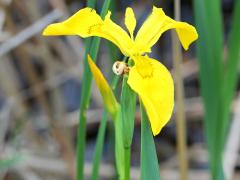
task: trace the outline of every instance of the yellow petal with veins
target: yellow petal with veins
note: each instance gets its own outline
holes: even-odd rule
[[[135,64],[130,70],[129,75],[128,83],[133,90],[139,95],[145,107],[147,114],[149,118],[153,134],[157,135],[166,124],[169,120],[173,111],[174,103],[174,86],[172,77],[166,67],[156,60],[148,57],[149,56],[136,56],[138,57],[133,57]]]
[[[48,36],[67,35],[79,35],[85,38],[85,37],[89,37],[91,33],[91,30],[93,27],[103,23],[103,21],[99,15],[98,15],[94,9],[89,8],[85,8],[80,10],[70,17],[64,21],[63,22],[51,24],[44,29],[43,34],[43,35]]]
[[[136,19],[133,11],[132,8],[128,7],[126,10],[125,15],[125,24],[129,32],[132,39],[133,39],[133,35],[136,25]]]
[[[78,35],[84,38],[92,36],[96,36],[104,38],[112,42],[117,46],[119,47],[123,54],[127,56],[132,52],[130,52],[132,45],[133,47],[133,42],[129,36],[126,31],[125,31],[119,26],[113,22],[110,18],[111,13],[110,10],[103,21],[99,15],[98,15],[94,9],[89,8],[85,8],[80,10],[65,21],[59,23],[55,23],[50,25],[43,31],[43,35],[53,36],[54,35]]]
[[[118,107],[119,107],[114,95],[111,89],[111,88],[107,82],[103,75],[99,69],[95,64],[89,55],[88,56],[88,61],[91,71],[96,82],[98,88],[102,96],[104,103],[104,104],[108,111],[115,120],[118,111]]]
[[[165,15],[164,11],[160,8],[153,7],[152,13],[146,20],[138,32],[135,40],[141,52],[151,52],[151,48],[158,40],[162,34],[163,33],[168,30],[171,29],[175,28],[177,32],[179,38],[184,49],[187,50],[190,44],[198,38],[198,35],[195,28],[191,25],[187,23],[183,22],[180,22],[176,21]]]

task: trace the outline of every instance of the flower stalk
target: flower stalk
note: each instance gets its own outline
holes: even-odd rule
[[[87,55],[90,54],[93,58],[95,61],[96,59],[100,43],[100,38],[96,37],[94,37],[94,38],[86,40],[86,51],[84,57],[84,64],[83,81],[81,95],[80,109],[79,122],[78,130],[77,143],[77,155],[76,170],[77,174],[76,179],[79,180],[83,180],[84,178],[84,170],[85,154],[86,134],[86,122],[87,118],[86,117],[86,113],[90,99],[91,89],[91,85],[92,77],[87,61]],[[101,14],[103,18],[104,17],[109,7],[111,0],[105,0],[103,6]],[[96,0],[88,0],[88,6],[94,8],[95,4],[96,4]]]
[[[91,180],[95,180],[99,179],[99,170],[100,162],[102,155],[104,140],[104,138],[106,130],[107,123],[108,113],[106,108],[104,108],[104,111],[100,122],[100,126],[98,132],[96,143],[96,145],[93,158],[93,165],[91,177]],[[115,91],[120,78],[120,76],[114,76],[112,80],[111,87],[113,91]],[[125,56],[122,62],[126,62],[126,58]]]
[[[131,156],[131,147],[133,135],[135,118],[136,104],[136,94],[130,87],[127,83],[128,77],[128,75],[123,75],[122,90],[121,97],[122,117],[122,121],[121,119],[123,126],[122,130],[123,132],[123,139],[125,159],[124,158],[125,166],[125,180],[130,180],[130,176]]]

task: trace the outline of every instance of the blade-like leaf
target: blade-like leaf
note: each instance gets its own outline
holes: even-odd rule
[[[93,167],[92,171],[91,180],[95,180],[99,179],[98,175],[100,162],[102,155],[104,140],[105,133],[106,129],[107,121],[107,114],[108,114],[106,109],[105,107],[103,114],[103,115],[100,122],[100,126],[99,128],[97,137],[95,150],[93,158]],[[111,86],[114,87],[116,87],[117,84],[119,79],[119,76],[114,76],[114,77],[112,81]],[[112,89],[115,90],[114,88]]]
[[[240,17],[240,2],[236,1],[234,11],[232,29],[230,32],[229,46],[228,57],[226,63],[226,71],[223,71],[224,63],[222,54],[223,50],[222,16],[221,13],[221,0],[215,0],[210,1],[206,0],[195,0],[194,3],[197,28],[199,35],[197,50],[197,54],[200,67],[200,75],[201,89],[205,110],[205,122],[204,120],[210,158],[210,163],[212,179],[224,179],[222,168],[222,153],[224,148],[229,119],[231,103],[233,98],[237,80],[237,68],[239,60],[240,38],[238,34],[240,29],[240,26],[238,22]]]
[[[77,174],[76,179],[79,180],[83,180],[84,178],[84,162],[86,138],[86,112],[90,100],[91,88],[92,75],[91,75],[87,60],[87,55],[90,54],[95,61],[97,55],[100,43],[100,38],[96,37],[92,38],[90,38],[86,40],[86,42],[85,46],[86,50],[84,57],[84,68],[81,95],[80,109],[79,122],[78,130],[77,143],[77,163],[76,170]],[[111,0],[105,0],[103,6],[101,13],[101,17],[103,18],[107,13]],[[94,8],[95,4],[96,4],[96,0],[88,0],[88,7]]]
[[[99,167],[102,155],[103,148],[104,142],[104,138],[106,130],[107,120],[107,114],[108,114],[106,109],[105,108],[101,119],[100,126],[98,130],[98,133],[96,141],[96,147],[94,152],[92,165],[93,167],[92,169],[91,180],[98,180],[99,178]]]
[[[97,137],[96,144],[93,161],[93,166],[92,171],[91,180],[95,180],[99,179],[98,175],[100,162],[102,154],[103,149],[104,137],[106,129],[107,121],[107,111],[105,107],[104,110],[102,118],[100,122],[100,128],[99,128]],[[116,87],[119,81],[120,77],[115,75],[112,80],[111,86],[114,92],[116,89]],[[126,57],[122,60],[125,61],[126,61],[127,58]],[[114,139],[114,136],[110,136],[110,138]]]
[[[130,87],[127,82],[128,80],[128,75],[124,75],[122,85],[121,100],[122,120],[121,118],[122,126],[123,139],[124,149],[125,153],[124,151],[125,159],[124,157],[125,163],[125,178],[123,179],[128,180],[130,179],[131,157],[131,147],[133,135],[135,118],[136,104],[136,94]]]
[[[153,137],[149,122],[147,115],[144,108],[142,104],[141,105],[141,180],[160,180],[160,173],[158,161]]]
[[[123,130],[122,123],[122,115],[120,106],[117,102],[113,93],[113,92],[107,82],[103,76],[101,72],[92,60],[90,56],[88,58],[89,65],[92,73],[103,99],[105,107],[107,110],[111,115],[113,120],[114,120],[115,134],[115,148],[116,164],[118,172],[119,178],[120,179],[124,179],[125,172],[124,171],[124,150],[123,139],[123,135],[122,128]]]
[[[224,123],[223,127],[228,127],[228,118],[229,116],[231,103],[234,96],[237,83],[238,76],[238,66],[240,59],[240,38],[239,34],[240,30],[240,25],[239,21],[240,17],[240,1],[238,0],[235,3],[233,15],[232,25],[229,37],[229,50],[227,60],[225,76],[224,83],[223,92],[224,104],[226,112],[224,112],[224,117],[223,115]],[[223,132],[224,136],[226,133],[226,129],[223,129],[224,133]]]
[[[123,79],[122,86],[121,100],[122,116],[123,130],[124,138],[123,136],[124,142],[124,147],[129,148],[130,148],[132,141],[133,134],[134,128],[135,117],[136,105],[136,94],[130,87],[127,83],[128,78],[129,77],[125,75]]]
[[[124,180],[125,174],[125,167],[124,169],[125,163],[125,156],[123,140],[122,121],[121,121],[122,119],[121,114],[122,116],[121,110],[119,107],[119,113],[118,111],[117,117],[114,122],[115,132],[115,152],[116,164],[119,178],[117,179]]]

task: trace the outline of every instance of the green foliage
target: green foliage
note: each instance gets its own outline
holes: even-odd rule
[[[86,134],[86,112],[89,104],[91,91],[91,87],[92,77],[88,64],[87,59],[87,55],[90,54],[90,56],[94,59],[92,60],[96,60],[97,55],[100,43],[100,38],[96,37],[92,38],[90,38],[86,40],[86,45],[85,43],[86,51],[84,57],[84,64],[83,81],[81,95],[80,109],[79,124],[78,132],[77,145],[77,167],[76,172],[77,170],[77,175],[76,179],[79,180],[83,180],[84,178],[84,158],[85,154]],[[111,0],[105,0],[103,6],[101,13],[101,17],[105,16],[109,7]],[[88,6],[94,8],[96,3],[96,0],[89,0],[88,2]]]
[[[114,123],[115,131],[115,148],[116,164],[120,180],[121,179],[127,180],[130,179],[130,151],[133,133],[135,116],[136,100],[136,95],[128,85],[127,82],[128,76],[125,76],[123,80],[122,89],[121,101],[122,109],[117,103],[112,91],[100,71],[95,64],[92,63],[91,59],[89,59],[90,68],[92,72],[94,78],[97,83],[98,88],[101,93],[104,102],[108,98],[108,103],[103,103],[106,109],[100,126],[94,158],[93,170],[92,179],[98,179],[98,170],[101,157],[104,140],[104,137],[106,126],[107,115],[106,110],[110,113]],[[114,78],[112,85],[115,87],[117,83],[117,78]],[[111,108],[115,103],[117,108],[113,113]]]
[[[205,127],[206,135],[210,158],[210,163],[212,179],[224,179],[222,168],[222,157],[229,120],[230,111],[232,99],[234,96],[237,79],[237,66],[239,58],[240,46],[240,38],[238,34],[240,30],[239,20],[240,18],[240,1],[238,0],[236,2],[232,24],[232,28],[230,32],[228,48],[228,53],[226,65],[223,56],[223,34],[222,25],[221,2],[220,0],[214,0],[210,1],[206,0],[195,0],[194,3],[196,20],[197,30],[199,34],[199,38],[197,46],[197,53],[200,69],[200,75],[201,91],[205,108]],[[224,67],[228,67],[225,70]]]
[[[121,99],[122,117],[121,121],[122,123],[123,142],[125,154],[124,162],[125,160],[125,180],[129,180],[130,178],[130,168],[131,160],[130,156],[131,152],[131,147],[133,135],[135,118],[136,104],[136,94],[130,87],[127,83],[128,79],[128,75],[124,75],[122,85]]]
[[[121,100],[122,114],[123,131],[124,137],[124,146],[125,148],[129,148],[131,147],[133,134],[134,128],[136,105],[136,93],[131,89],[127,83],[128,77],[129,76],[125,76],[123,77],[122,88]]]
[[[101,119],[100,126],[98,130],[98,133],[96,141],[96,145],[93,157],[93,165],[92,163],[93,168],[92,169],[91,180],[98,180],[99,178],[99,168],[102,155],[103,147],[104,143],[105,131],[106,133],[107,117],[108,117],[107,114],[108,114],[105,108]]]
[[[100,162],[102,154],[104,141],[105,131],[106,133],[107,117],[108,119],[107,112],[107,108],[105,108],[103,114],[103,115],[100,122],[100,126],[98,132],[96,143],[96,145],[93,158],[93,166],[92,171],[91,180],[95,180],[99,179],[99,173],[98,175],[99,170]],[[118,85],[119,76],[114,76],[113,80],[111,85],[113,90],[115,90],[117,83]]]
[[[115,136],[115,152],[116,164],[119,178],[118,176],[118,179],[120,180],[124,180],[125,174],[125,170],[124,166],[125,160],[124,161],[125,154],[123,142],[123,137],[122,124],[121,109],[119,109],[119,112],[117,117],[114,122]]]
[[[157,156],[154,141],[148,118],[144,108],[142,104],[141,105],[141,180],[150,180],[148,179],[155,180],[160,180],[160,171]]]

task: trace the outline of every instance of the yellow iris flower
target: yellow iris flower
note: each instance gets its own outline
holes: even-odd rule
[[[122,53],[134,61],[134,66],[130,68],[129,75],[128,84],[140,97],[144,105],[149,118],[153,134],[157,135],[170,118],[174,107],[174,87],[173,80],[168,70],[158,61],[149,57],[145,54],[151,52],[151,48],[158,40],[162,34],[164,32],[170,29],[175,29],[182,45],[185,50],[187,50],[190,44],[198,38],[198,35],[195,28],[187,23],[183,22],[178,22],[165,15],[165,14],[161,8],[153,7],[152,13],[146,20],[134,38],[134,32],[136,25],[136,19],[132,8],[127,8],[125,15],[125,23],[128,33],[110,19],[111,14],[110,10],[103,20],[94,9],[88,8],[82,9],[66,20],[60,23],[51,24],[44,30],[43,35],[78,35],[84,38],[95,36],[107,39],[119,47]]]

